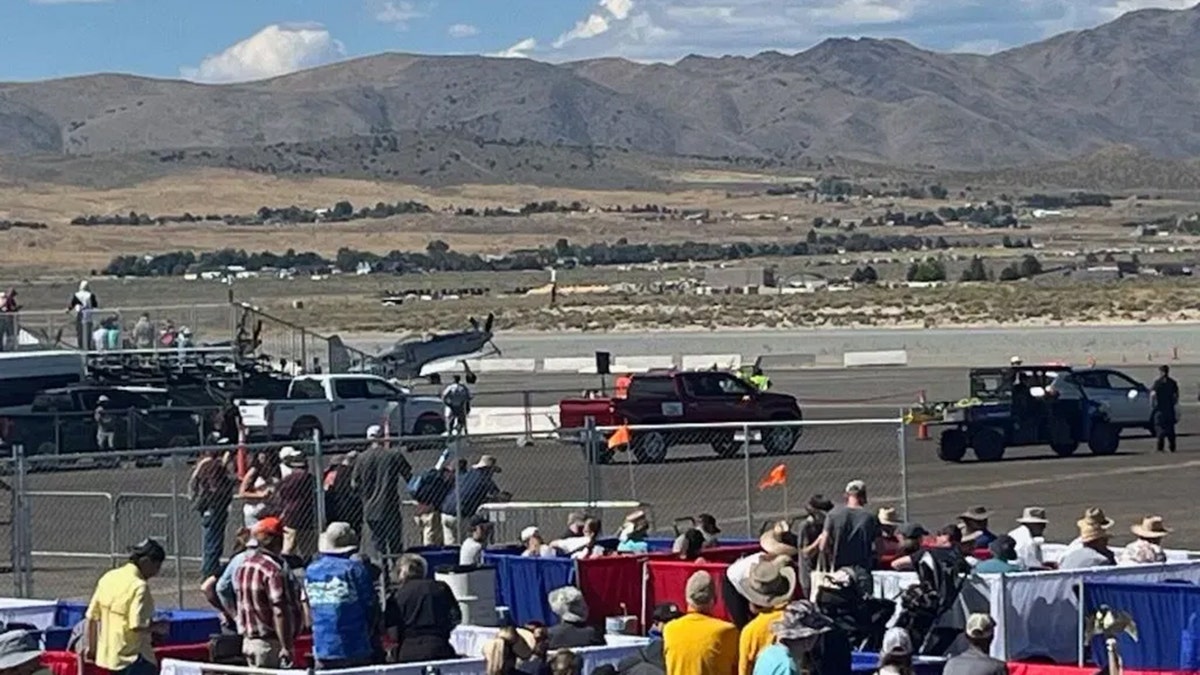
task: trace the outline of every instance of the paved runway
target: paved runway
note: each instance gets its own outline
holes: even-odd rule
[[[943,525],[967,507],[982,503],[996,513],[994,528],[1007,530],[1023,505],[1044,505],[1051,513],[1050,538],[1064,541],[1074,536],[1073,523],[1085,506],[1102,506],[1117,521],[1116,542],[1126,543],[1129,525],[1147,514],[1160,513],[1175,530],[1168,544],[1200,549],[1200,521],[1191,498],[1200,468],[1200,421],[1195,401],[1200,367],[1179,367],[1176,374],[1185,395],[1179,454],[1157,454],[1146,437],[1127,438],[1116,456],[1095,459],[1084,448],[1073,458],[1061,459],[1040,448],[1011,450],[1002,462],[946,464],[934,457],[934,442],[915,440],[914,429],[894,422],[824,424],[807,428],[794,453],[784,458],[767,457],[754,445],[749,458],[719,459],[707,445],[673,448],[669,461],[660,465],[632,465],[622,456],[612,465],[595,468],[594,490],[598,499],[643,501],[651,505],[658,528],[669,529],[674,518],[708,510],[719,517],[727,533],[738,535],[757,530],[765,519],[798,514],[807,497],[818,491],[835,498],[849,479],[865,479],[876,505],[897,505],[907,491],[911,517],[930,528]],[[30,490],[98,493],[93,496],[38,496],[32,502],[34,550],[80,552],[107,550],[112,514],[107,496],[171,492],[171,468],[38,473],[29,477]],[[809,420],[897,419],[900,406],[913,402],[922,388],[930,400],[961,398],[966,386],[965,369],[907,369],[869,371],[821,370],[773,374],[775,389],[799,394]],[[462,452],[472,458],[484,452],[495,455],[504,469],[498,482],[520,501],[582,500],[588,495],[588,468],[579,449],[548,439],[523,448],[511,440],[473,439]],[[521,405],[523,388],[533,389],[532,405],[551,405],[564,396],[598,386],[598,376],[485,376],[476,388],[476,405]],[[149,534],[171,540],[170,498],[121,497],[114,542],[121,548]],[[39,596],[83,597],[106,562],[102,560],[66,560],[39,559],[35,590]],[[181,540],[187,553],[197,552],[200,534],[187,501],[180,499]],[[789,487],[757,490],[757,482],[781,460],[789,469]],[[509,519],[538,519],[546,529],[557,532],[564,511],[541,511]],[[154,586],[165,605],[175,594],[170,574]],[[411,454],[417,468],[433,465],[437,451],[423,450]],[[1145,382],[1154,374],[1146,367],[1125,371]],[[619,512],[605,512],[606,529],[616,528]],[[189,602],[196,600],[193,568],[188,570]],[[177,486],[184,489],[187,467],[176,469]],[[517,530],[525,522],[508,522],[505,531]]]

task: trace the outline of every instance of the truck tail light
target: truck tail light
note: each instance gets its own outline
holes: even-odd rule
[[[615,414],[616,410],[615,404],[611,402],[610,402],[608,406],[608,410],[609,414]]]

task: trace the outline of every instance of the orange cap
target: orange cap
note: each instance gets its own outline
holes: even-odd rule
[[[283,525],[281,521],[278,517],[268,517],[260,520],[256,523],[252,531],[253,535],[259,535],[264,534],[276,536],[281,536],[283,533]]]

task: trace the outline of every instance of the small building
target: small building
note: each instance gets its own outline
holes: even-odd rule
[[[766,267],[726,267],[705,269],[704,281],[714,292],[737,293],[754,293],[763,288],[772,288],[776,286],[775,269]]]

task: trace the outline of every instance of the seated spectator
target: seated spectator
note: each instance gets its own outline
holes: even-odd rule
[[[771,626],[782,618],[784,609],[792,599],[797,585],[796,569],[790,565],[790,559],[781,557],[758,563],[751,568],[750,575],[743,589],[749,600],[755,616],[741,631],[739,645],[738,675],[750,675],[759,654],[774,642]]]
[[[897,559],[913,555],[921,550],[924,538],[929,536],[929,532],[922,526],[916,523],[906,523],[896,528],[896,538],[898,543],[895,555]],[[895,562],[892,563],[894,568]]]
[[[375,592],[368,567],[352,556],[358,549],[358,536],[347,522],[332,522],[318,540],[318,557],[305,570],[304,582],[312,618],[313,652],[318,670],[334,670],[369,665],[374,651],[371,641],[381,617],[376,614]]]
[[[1139,523],[1133,525],[1130,530],[1138,538],[1123,549],[1120,564],[1127,565],[1165,563],[1167,558],[1162,546],[1162,541],[1172,530],[1165,526],[1162,516],[1147,516]]]
[[[1005,662],[989,657],[991,643],[994,635],[995,623],[989,615],[976,613],[967,618],[965,636],[969,646],[966,651],[948,660],[943,671],[943,675],[1007,675],[1009,671]]]
[[[583,663],[579,656],[567,649],[560,649],[550,657],[550,670],[553,675],[581,675]]]
[[[461,610],[452,590],[444,582],[428,578],[427,562],[420,555],[404,554],[397,560],[396,569],[398,585],[390,594],[385,612],[385,626],[393,642],[399,645],[391,660],[398,663],[409,663],[450,659],[458,657],[450,641],[452,632],[462,619]]]
[[[617,666],[617,674],[622,675],[665,675],[666,669],[662,638],[664,627],[670,622],[684,615],[678,606],[672,603],[666,603],[656,606],[652,614],[652,623],[648,632],[650,642],[633,654],[624,658]]]
[[[636,510],[626,516],[619,535],[618,553],[625,553],[644,554],[649,552],[649,547],[646,538],[650,528],[650,523],[644,510]]]
[[[502,627],[494,638],[484,645],[482,652],[485,662],[485,675],[525,675],[524,671],[520,670],[518,666],[519,661],[529,659],[532,655],[533,635],[527,630],[522,628]]]
[[[877,512],[877,517],[880,527],[880,537],[889,540],[895,540],[898,528],[903,524],[899,521],[897,510],[893,507],[880,507]]]
[[[913,667],[913,647],[910,634],[905,628],[894,627],[886,630],[880,651],[880,660],[876,675],[913,675],[915,671]]]
[[[1014,561],[1017,561],[1016,545],[1014,539],[1007,535],[999,535],[989,546],[991,557],[987,560],[981,561],[974,567],[975,573],[986,574],[1001,574],[1024,571],[1022,567]]]
[[[564,540],[584,536],[584,525],[587,519],[586,514],[579,512],[569,512],[567,519],[567,526],[563,535],[559,539]]]
[[[546,544],[542,535],[536,526],[530,526],[521,531],[521,542],[525,547],[521,554],[522,557],[556,557],[556,552],[552,547]]]
[[[1108,547],[1110,539],[1109,529],[1101,522],[1085,518],[1076,522],[1080,533],[1078,539],[1082,546],[1065,554],[1059,562],[1059,570],[1075,570],[1116,565],[1115,555]]]
[[[721,532],[714,515],[706,513],[702,513],[697,516],[697,527],[704,536],[705,540],[705,547],[708,548],[719,546],[719,541],[718,536]]]
[[[493,531],[491,522],[484,515],[478,514],[469,519],[469,535],[463,542],[460,549],[459,565],[475,567],[483,565],[483,553],[489,543]]]
[[[955,527],[960,531],[960,538],[958,546],[960,552],[967,563],[972,567],[978,564],[979,560],[974,556],[975,551],[980,547],[983,536],[981,530],[970,530],[968,526],[961,523]]]
[[[1017,557],[1020,565],[1027,570],[1038,570],[1045,569],[1046,565],[1043,557],[1042,546],[1045,542],[1044,533],[1049,523],[1045,509],[1040,507],[1032,506],[1024,508],[1021,516],[1016,521],[1019,526],[1008,533],[1016,543]]]
[[[818,646],[822,636],[833,630],[834,623],[818,610],[814,604],[806,599],[790,603],[783,612],[781,619],[772,624],[773,643],[762,650],[754,664],[753,675],[791,675],[818,671],[813,666],[812,654]]]
[[[1080,521],[1087,521],[1091,523],[1095,526],[1106,530],[1111,529],[1116,522],[1107,517],[1103,509],[1094,507],[1086,508]],[[1062,558],[1077,550],[1083,547],[1083,541],[1078,536],[1069,543],[1062,555]]]
[[[672,675],[730,675],[736,671],[738,658],[738,631],[731,623],[710,616],[716,601],[716,590],[714,581],[708,572],[702,570],[690,575],[685,588],[688,610],[685,615],[670,622],[663,628],[663,647],[666,672]]]
[[[680,560],[702,563],[706,562],[702,556],[702,552],[706,545],[706,541],[702,532],[697,528],[691,528],[683,533],[679,542],[681,547],[678,553]]]
[[[582,534],[552,542],[550,545],[564,554],[576,559],[583,559],[603,556],[608,552],[598,542],[602,529],[601,520],[594,518],[587,518],[582,525]]]
[[[596,627],[588,624],[588,607],[580,590],[572,586],[566,586],[551,591],[548,598],[551,609],[560,619],[560,623],[548,629],[548,646],[549,650],[578,648],[592,646],[602,646],[606,644],[603,633]]]
[[[518,669],[527,675],[551,675],[549,659],[549,637],[548,628],[540,622],[528,622],[524,628],[532,635],[531,654],[530,658],[518,660]]]
[[[964,529],[964,539],[970,538],[977,547],[987,547],[996,537],[989,529],[990,512],[984,506],[973,506],[958,517]]]

